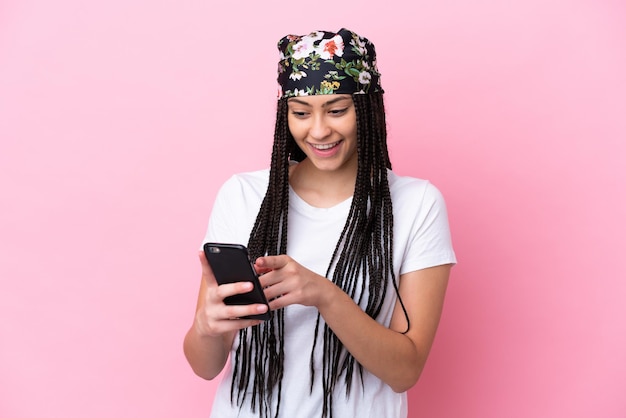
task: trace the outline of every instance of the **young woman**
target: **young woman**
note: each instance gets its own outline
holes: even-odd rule
[[[216,198],[205,241],[247,244],[270,307],[271,319],[263,321],[240,318],[266,311],[265,305],[225,306],[225,297],[251,291],[251,285],[243,282],[218,286],[204,255],[199,253],[202,275],[194,322],[184,340],[184,351],[194,372],[207,380],[220,374],[231,357],[213,404],[212,417],[387,417],[407,417],[406,391],[416,383],[427,359],[439,321],[451,266],[457,261],[452,248],[444,200],[436,188],[425,180],[399,176],[392,172],[387,149],[383,96],[373,43],[343,28],[336,33],[317,31],[305,36],[289,35],[280,40],[279,93],[274,146],[269,170],[235,175],[223,185]]]

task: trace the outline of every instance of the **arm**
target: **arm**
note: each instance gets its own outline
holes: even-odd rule
[[[252,283],[246,282],[218,285],[203,252],[199,252],[199,257],[202,268],[202,275],[194,322],[185,337],[183,345],[185,355],[194,372],[199,376],[206,379],[212,379],[220,373],[225,365],[236,334],[239,329],[259,324],[260,320],[234,319],[244,316],[261,313],[268,309],[265,305],[226,306],[223,301],[225,297],[248,292],[252,290]]]
[[[411,388],[419,379],[432,345],[439,322],[451,266],[444,265],[407,273],[401,276],[399,290],[410,320],[410,329],[406,334],[402,334],[407,328],[406,320],[399,303],[396,304],[389,328],[382,326],[367,315],[342,291],[333,293],[332,297],[327,298],[319,308],[325,320],[347,349],[365,368],[385,382],[396,392],[403,392]],[[348,321],[341,319],[349,316],[352,320]]]
[[[329,280],[306,269],[287,256],[262,257],[256,262],[261,270],[274,269],[261,277],[262,286],[270,286],[265,291],[272,310],[295,303],[316,307],[328,325],[360,364],[387,384],[396,392],[406,391],[416,383],[421,373],[433,342],[441,314],[451,266],[445,265],[414,271],[400,276],[399,291],[408,313],[411,326],[407,334],[402,334],[406,329],[406,320],[398,302],[395,306],[389,329],[378,323],[367,315],[347,294]],[[273,300],[278,294],[282,297]]]

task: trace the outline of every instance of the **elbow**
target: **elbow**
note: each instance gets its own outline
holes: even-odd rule
[[[183,349],[184,355],[194,374],[203,379],[209,381],[219,376],[226,362],[227,356],[223,358],[223,361],[217,363],[206,360],[211,357],[206,352],[199,350],[186,338],[184,342]]]
[[[215,379],[221,373],[221,369],[217,370],[204,362],[198,361],[192,356],[185,352],[186,357],[189,364],[194,374],[199,377],[205,380],[209,381]]]
[[[216,378],[219,374],[211,373],[208,372],[204,370],[198,370],[192,367],[193,372],[199,377],[207,381],[210,381]]]
[[[208,381],[212,380],[217,377],[221,373],[221,369],[217,370],[208,363],[203,361],[198,360],[199,355],[193,355],[196,353],[189,352],[186,349],[184,353],[191,368],[194,374],[199,377],[203,379]]]
[[[407,368],[407,372],[394,381],[388,384],[395,393],[403,393],[407,391],[413,387],[418,381],[421,375],[423,368],[423,364],[421,364],[416,367],[411,368]]]
[[[414,385],[392,385],[391,387],[394,392],[399,394],[407,391]]]
[[[396,393],[403,393],[407,391],[413,387],[417,382],[417,379],[409,381],[409,380],[402,382],[394,382],[396,383],[390,385],[391,389]]]

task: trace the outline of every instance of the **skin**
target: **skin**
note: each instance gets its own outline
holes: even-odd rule
[[[353,102],[350,95],[315,96],[291,98],[288,103],[288,124],[295,141],[307,156],[299,165],[293,166],[290,175],[290,184],[302,199],[317,207],[330,207],[352,196],[356,179],[358,161],[357,156],[357,141],[356,114]],[[315,145],[338,144],[328,151],[316,151]]]
[[[402,274],[399,279],[399,292],[407,310],[411,326],[408,332],[404,314],[397,303],[388,329],[369,317],[347,294],[328,279],[309,270],[287,255],[260,257],[254,263],[272,311],[294,304],[316,307],[325,321],[357,361],[397,392],[406,391],[418,381],[431,348],[440,319],[451,266],[443,265]],[[356,114],[349,94],[290,98],[288,120],[291,134],[308,157],[290,170],[290,183],[295,192],[311,205],[318,207],[330,207],[350,197],[354,190],[357,166],[356,135]],[[194,321],[184,340],[185,354],[194,372],[205,379],[212,379],[220,373],[225,365],[235,336],[239,329],[258,324],[258,320],[235,319],[265,311],[265,305],[227,306],[222,302],[225,297],[250,291],[253,285],[247,283],[235,283],[218,286],[203,253],[199,252],[202,276]],[[337,144],[332,149],[319,151],[314,148],[327,144]]]

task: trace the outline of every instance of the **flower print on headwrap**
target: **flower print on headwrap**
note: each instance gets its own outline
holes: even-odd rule
[[[293,44],[291,57],[294,59],[299,60],[307,57],[316,50],[314,42],[320,40],[323,36],[322,32],[317,31],[303,37],[294,39],[296,42]]]
[[[341,57],[343,54],[344,45],[343,40],[340,35],[337,35],[331,39],[323,39],[318,46],[318,50],[321,58],[325,60],[331,60],[335,55]]]
[[[345,28],[336,33],[321,31],[316,31],[306,35],[287,35],[278,42],[278,47],[280,54],[278,69],[279,98],[325,94],[365,94],[371,92],[383,92],[380,82],[380,74],[376,66],[376,57],[374,45],[368,40]]]

